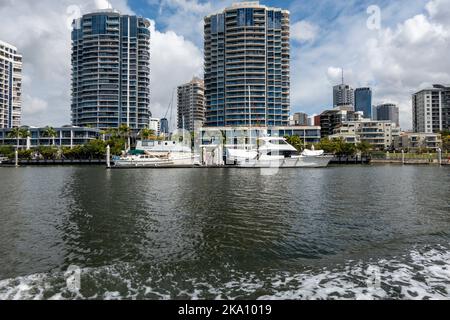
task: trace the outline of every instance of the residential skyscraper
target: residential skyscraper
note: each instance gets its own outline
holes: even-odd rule
[[[334,107],[350,106],[354,107],[354,90],[348,85],[344,84],[340,84],[333,87],[333,103]]]
[[[220,13],[205,17],[204,40],[205,68],[206,126],[238,126],[255,125],[266,126],[289,125],[290,97],[290,15],[288,11],[277,8],[272,8],[260,5],[258,1],[235,3]]]
[[[422,90],[414,94],[412,98],[412,104],[413,110],[412,114],[413,118],[413,130],[417,133],[437,133],[446,130],[450,130],[450,86],[437,85],[433,85],[433,88]]]
[[[84,15],[81,19],[74,20],[72,35],[72,123],[77,126],[87,126],[104,129],[116,128],[124,124],[136,130],[148,127],[151,115],[150,108],[150,21],[141,17],[126,15],[121,15],[118,11],[107,9]]]
[[[397,127],[400,127],[399,118],[399,109],[395,104],[391,104],[389,103],[387,104],[383,104],[376,106],[376,120],[381,121],[390,121],[396,124]]]
[[[18,127],[21,125],[22,99],[21,95],[22,93],[22,55],[19,54],[17,48],[7,43],[0,41],[0,128],[7,128]]]
[[[168,135],[170,132],[169,123],[167,118],[162,118],[160,122],[161,132],[161,134]]]
[[[370,119],[372,118],[372,92],[371,88],[365,87],[363,88],[357,88],[355,91],[355,100],[354,98],[355,106],[355,111],[358,111],[363,112],[365,118]]]
[[[195,123],[200,121],[202,127],[205,120],[205,104],[204,85],[204,81],[195,77],[190,82],[178,87],[177,110],[178,129],[185,129],[189,131],[194,131]]]

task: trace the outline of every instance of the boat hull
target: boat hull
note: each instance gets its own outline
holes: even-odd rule
[[[278,160],[249,160],[244,162],[238,163],[238,167],[253,168],[322,168],[328,166],[333,157],[329,156],[320,156],[318,157],[307,157],[289,158]]]
[[[195,158],[188,158],[184,159],[180,159],[168,160],[170,159],[162,160],[117,160],[112,163],[116,167],[120,167],[124,168],[129,167],[133,168],[134,167],[160,167],[193,166],[196,162]]]

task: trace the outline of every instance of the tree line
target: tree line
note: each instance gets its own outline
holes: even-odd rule
[[[372,146],[368,142],[364,141],[356,144],[348,143],[343,139],[330,139],[326,138],[322,139],[319,143],[313,144],[305,144],[303,140],[299,136],[295,135],[293,136],[287,136],[285,137],[288,143],[295,147],[298,151],[302,151],[306,148],[310,149],[314,146],[315,150],[324,150],[324,152],[330,154],[334,154],[337,156],[354,156],[358,153],[364,156],[368,155],[372,150]]]

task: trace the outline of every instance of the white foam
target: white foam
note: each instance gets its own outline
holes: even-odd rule
[[[333,268],[297,273],[283,271],[239,272],[235,265],[228,275],[211,270],[182,279],[184,275],[173,271],[165,273],[156,268],[157,275],[142,277],[135,266],[128,264],[120,264],[98,268],[86,268],[81,271],[82,282],[89,281],[89,292],[97,292],[92,296],[83,296],[84,291],[72,292],[65,287],[64,273],[38,274],[0,281],[0,300],[43,299],[106,299],[110,300],[125,299],[165,299],[186,298],[195,299],[260,299],[264,300],[275,299],[399,299],[450,299],[450,250],[440,247],[434,249],[424,250],[414,250],[402,257],[365,262],[350,261],[344,265]],[[151,267],[149,273],[156,269]]]

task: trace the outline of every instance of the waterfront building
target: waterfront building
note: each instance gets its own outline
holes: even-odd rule
[[[115,128],[126,125],[135,131],[148,127],[151,114],[149,107],[150,99],[150,21],[141,17],[121,14],[117,11],[109,9],[87,14],[74,21],[72,35],[72,124],[76,126],[92,127],[102,129]]]
[[[22,55],[18,53],[17,48],[0,40],[0,128],[6,128],[19,127],[21,123],[22,103]]]
[[[205,126],[221,127],[226,126],[272,126],[289,125],[290,97],[290,16],[288,11],[277,8],[273,8],[260,5],[258,1],[236,3],[219,13],[205,17],[204,42],[205,70],[204,74],[206,106],[206,119]]]
[[[294,113],[292,121],[292,125],[295,126],[308,126],[308,116],[307,114],[302,112],[297,112],[299,113]]]
[[[71,125],[54,128],[56,132],[56,137],[49,137],[45,135],[45,130],[48,128],[40,127],[42,128],[36,127],[24,126],[20,127],[29,130],[30,137],[26,138],[19,138],[19,149],[28,149],[43,146],[71,147],[88,144],[88,142],[99,138],[101,134],[99,129],[93,128],[86,128],[71,126]],[[13,129],[10,128],[6,129],[0,129],[0,145],[7,145],[17,147],[17,138],[12,138],[8,136]]]
[[[382,121],[390,121],[394,123],[399,127],[400,126],[399,119],[399,109],[395,104],[387,103],[388,104],[384,104],[378,105],[376,107],[375,120]]]
[[[322,137],[326,137],[333,134],[335,129],[341,125],[345,121],[357,121],[363,118],[362,113],[360,112],[351,111],[347,110],[334,109],[332,110],[327,110],[323,112],[320,116],[320,121],[321,131]]]
[[[345,106],[344,107],[347,109],[354,109],[354,91],[350,86],[343,83],[333,87],[333,106],[336,108]]]
[[[394,144],[395,149],[400,150],[404,150],[410,152],[415,152],[420,151],[424,149],[431,151],[435,151],[442,146],[442,141],[441,134],[433,133],[424,133],[406,132],[402,132],[399,136],[395,137]]]
[[[168,119],[164,118],[162,118],[160,122],[160,124],[161,134],[167,136],[170,134],[170,131]]]
[[[154,131],[155,135],[160,136],[161,134],[161,120],[158,118],[150,118],[150,121],[148,127],[149,129]]]
[[[220,137],[226,138],[226,144],[230,146],[248,145],[249,144],[256,145],[256,139],[260,137],[268,137],[266,136],[274,137],[299,136],[305,143],[312,144],[320,142],[321,136],[321,128],[318,126],[274,126],[272,127],[204,127],[200,129],[201,144],[206,145],[218,143]]]
[[[355,104],[355,111],[358,111],[363,112],[364,118],[371,119],[372,117],[372,92],[371,88],[367,87],[363,87],[365,88],[357,88],[355,91],[355,96],[354,100]]]
[[[333,134],[328,137],[331,139],[343,139],[349,143],[355,143],[366,142],[371,145],[374,150],[391,150],[394,146],[394,139],[400,135],[400,130],[396,124],[390,121],[376,121],[369,119],[361,119],[356,121],[344,121],[337,127],[333,130]]]
[[[204,81],[195,77],[190,82],[178,87],[178,98],[177,111],[178,129],[183,129],[193,132],[196,123],[203,127],[205,119],[205,104],[204,85]]]
[[[450,130],[450,86],[437,85],[433,85],[433,87],[419,91],[413,95],[412,102],[413,128],[414,132],[432,133],[436,133],[447,130]]]

